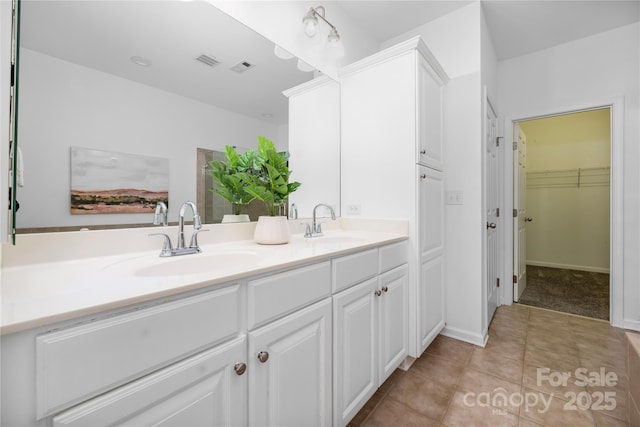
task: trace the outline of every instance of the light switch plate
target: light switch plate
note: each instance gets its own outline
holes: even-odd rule
[[[463,192],[461,191],[455,190],[457,191],[447,191],[446,194],[446,204],[451,205],[462,205],[463,203]]]

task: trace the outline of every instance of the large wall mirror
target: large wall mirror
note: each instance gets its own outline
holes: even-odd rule
[[[144,167],[165,174],[163,162],[168,160],[168,176],[164,177],[169,199],[169,221],[176,221],[180,205],[187,200],[197,200],[196,178],[205,165],[198,163],[197,150],[223,151],[226,144],[248,149],[256,146],[258,134],[273,140],[278,149],[286,150],[288,145],[288,100],[281,92],[311,79],[314,73],[298,71],[295,59],[283,60],[275,57],[271,43],[206,2],[196,1],[44,1],[22,0],[20,22],[18,122],[17,135],[23,163],[23,185],[17,188],[18,211],[16,225],[18,232],[72,230],[84,227],[150,225],[154,215],[140,213],[72,214],[70,208],[71,178],[84,177],[83,163],[72,165],[72,148],[106,152],[107,163],[93,162],[88,168],[109,169],[108,161],[118,162],[119,156],[132,156],[139,161],[149,160]],[[139,169],[132,167],[122,173],[134,183],[139,179]]]

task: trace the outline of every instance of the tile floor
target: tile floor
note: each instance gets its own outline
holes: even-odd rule
[[[628,426],[626,412],[627,390],[625,366],[626,341],[622,330],[612,327],[606,322],[515,304],[498,308],[489,329],[489,340],[486,347],[482,348],[442,336],[438,337],[408,371],[396,370],[351,422],[350,427],[368,426],[421,427],[440,426],[457,427],[506,426],[537,427]],[[560,376],[566,372],[570,375],[564,382]],[[594,383],[584,385],[588,377]]]

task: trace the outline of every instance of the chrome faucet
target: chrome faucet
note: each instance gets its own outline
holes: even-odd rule
[[[179,224],[177,240],[177,246],[173,248],[170,237],[166,234],[162,233],[153,233],[149,236],[163,236],[164,238],[163,247],[160,254],[160,257],[166,257],[190,254],[199,253],[201,250],[198,245],[197,236],[199,232],[210,230],[202,228],[201,220],[196,206],[192,201],[187,201],[181,206],[179,214]],[[184,231],[184,220],[185,212],[187,207],[189,207],[193,213],[194,223],[193,222],[194,231],[191,237],[190,243],[188,247],[185,246]]]
[[[177,249],[181,249],[185,248],[184,229],[184,219],[186,207],[190,207],[193,214],[193,220],[194,234],[195,236],[202,226],[201,221],[196,205],[191,201],[186,201],[188,202],[184,202],[180,209],[179,214],[179,227],[177,241]]]
[[[164,226],[168,226],[168,208],[164,202],[160,201],[156,206],[154,216],[153,224],[158,225],[162,224]]]
[[[321,227],[321,223],[317,222],[317,216],[316,214],[317,208],[322,206],[328,208],[330,211],[332,220],[336,219],[335,213],[332,207],[327,204],[322,203],[314,206],[313,213],[312,224],[307,224],[306,231],[304,235],[305,238],[317,237],[324,236]]]

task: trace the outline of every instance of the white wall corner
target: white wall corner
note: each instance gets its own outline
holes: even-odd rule
[[[384,49],[415,36],[421,36],[449,77],[453,78],[480,71],[481,66],[480,27],[480,2],[474,2],[468,5],[382,43],[380,47]]]

